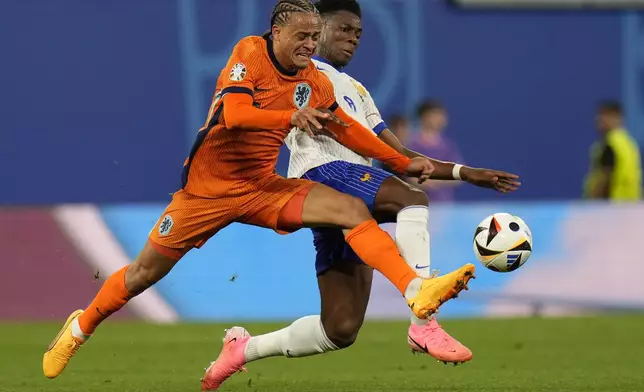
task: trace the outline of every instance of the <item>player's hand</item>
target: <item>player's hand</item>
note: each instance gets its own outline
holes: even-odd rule
[[[345,128],[349,126],[349,125],[337,117],[330,109],[324,107],[320,107],[316,109],[316,110],[320,112],[325,113],[329,115],[329,117],[327,121],[328,122],[329,120],[336,124]]]
[[[310,107],[301,109],[294,113],[291,118],[291,125],[292,125],[306,132],[310,137],[314,137],[318,135],[324,135],[332,138],[337,139],[336,135],[327,129],[326,125],[329,120],[339,125],[347,126],[346,124],[340,120],[328,109],[314,109]]]
[[[480,187],[492,189],[502,193],[507,193],[515,191],[519,188],[521,184],[518,180],[519,176],[509,173],[500,171],[478,168],[471,168],[463,166],[461,170],[461,178],[465,181],[469,183]]]
[[[411,163],[407,168],[405,174],[411,177],[415,177],[418,179],[418,183],[421,184],[428,180],[434,170],[434,166],[429,159],[422,157],[416,157],[411,159]]]

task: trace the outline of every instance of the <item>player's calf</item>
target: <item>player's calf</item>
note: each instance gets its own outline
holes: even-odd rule
[[[372,283],[373,269],[355,259],[339,259],[332,263],[331,267],[318,276],[318,283],[321,300],[321,313],[322,327],[330,341],[339,348],[346,348],[352,345],[356,340],[360,329],[363,323],[368,304]],[[342,247],[347,246],[343,242]]]
[[[338,226],[344,229],[346,241],[360,258],[368,265],[378,270],[397,287],[403,295],[412,295],[420,289],[421,282],[414,270],[409,267],[401,257],[395,244],[389,235],[380,228],[369,212],[363,201],[339,192],[325,185],[317,184],[311,188],[304,202],[302,212],[302,222],[305,227],[315,227]],[[410,293],[407,292],[411,282],[416,279]]]
[[[133,296],[138,295],[156,283],[168,274],[185,252],[181,251],[166,249],[150,241],[149,241],[135,261],[129,266],[125,274],[125,285],[129,293]]]
[[[132,264],[121,269],[108,278],[95,298],[86,310],[79,318],[80,327],[85,335],[91,335],[101,322],[115,312],[119,310],[130,300],[144,291],[169,273],[179,259],[163,254],[157,250],[158,246],[149,240],[137,258]]]
[[[178,260],[163,254],[155,250],[153,245],[148,242],[134,263],[119,270],[110,276],[105,282],[87,309],[73,313],[48,348],[43,357],[43,372],[49,378],[57,377],[65,368],[81,346],[91,335],[100,324],[112,314],[121,309],[128,301],[154,284],[169,272]]]
[[[409,305],[418,318],[426,318],[437,311],[439,306],[456,295],[466,286],[469,276],[473,275],[473,265],[468,265],[445,279],[441,279],[441,283],[424,280],[409,266],[401,256],[397,246],[389,235],[381,229],[370,214],[364,215],[364,203],[354,203],[357,209],[353,213],[341,203],[354,199],[321,184],[317,184],[310,190],[303,204],[302,217],[302,222],[305,227],[322,227],[332,225],[350,228],[352,230],[345,230],[345,239],[361,260],[384,275],[399,291],[408,301]],[[338,211],[344,211],[350,218],[343,220],[338,216]],[[366,216],[370,217],[356,226],[352,226]]]

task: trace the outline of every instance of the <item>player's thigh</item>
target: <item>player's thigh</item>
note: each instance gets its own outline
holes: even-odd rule
[[[181,190],[174,194],[171,202],[167,207],[149,234],[151,245],[158,252],[172,258],[178,259],[191,249],[201,247],[206,241],[220,230],[230,224],[234,217],[236,200],[229,198],[221,198],[213,199],[198,197]]]
[[[342,161],[333,161],[309,170],[303,177],[310,180],[315,181],[328,186],[342,193],[353,196],[362,200],[367,206],[371,210],[375,202],[376,196],[382,186],[392,175],[392,174],[379,168],[358,164]]]
[[[357,260],[352,258],[347,260],[336,260],[331,267],[317,276],[321,299],[321,318],[326,334],[337,346],[344,347],[351,345],[356,339],[365,317],[372,285],[373,269]]]
[[[325,185],[304,179],[286,179],[275,175],[262,181],[250,195],[247,203],[239,207],[241,211],[237,221],[242,223],[271,228],[281,233],[291,232],[303,227],[339,227],[345,229],[351,229],[363,222],[372,218],[364,202],[360,199],[335,190]]]
[[[407,183],[395,176],[390,176],[381,185],[375,197],[375,201],[373,207],[373,214],[382,217],[386,217],[385,220],[391,220],[395,221],[396,214],[401,210],[406,207],[418,205],[428,205],[429,201],[426,193],[422,190],[412,185]]]
[[[361,199],[338,191],[328,186],[321,184],[316,184],[309,191],[304,201],[302,211],[302,222],[304,227],[338,227],[344,229],[351,229],[372,218],[367,206]]]
[[[311,181],[300,179],[286,179],[276,174],[253,184],[253,191],[249,192],[238,208],[237,222],[272,229],[282,234],[298,230],[302,227],[302,214],[303,206],[309,192],[316,184]]]

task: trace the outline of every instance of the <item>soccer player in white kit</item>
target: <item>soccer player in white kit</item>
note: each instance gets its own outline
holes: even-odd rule
[[[404,259],[423,277],[430,276],[430,248],[428,226],[428,198],[424,192],[383,170],[371,166],[371,160],[357,154],[329,137],[323,136],[312,138],[305,132],[294,130],[287,136],[286,143],[291,152],[288,177],[309,179],[362,199],[379,222],[397,222],[395,240]],[[245,363],[273,356],[302,357],[319,354],[348,347],[354,343],[364,318],[370,294],[373,272],[372,268],[363,263],[346,243],[341,229],[313,229],[316,252],[316,269],[321,298],[321,314],[300,318],[284,329],[262,335],[250,337],[243,354]],[[360,5],[354,0],[322,0],[315,3],[325,23],[314,60],[317,67],[328,76],[335,88],[336,100],[343,110],[363,125],[371,129],[385,142],[395,149],[411,157],[422,156],[404,148],[398,139],[389,131],[368,91],[357,81],[342,71],[354,55],[362,33]],[[458,363],[472,359],[472,352],[444,331],[434,317],[424,321],[411,314],[411,324],[408,331],[408,342],[413,351],[429,354],[440,361]],[[519,185],[516,175],[492,170],[472,168],[453,163],[431,160],[435,168],[430,178],[442,180],[461,180],[505,193],[516,190]],[[234,346],[225,342],[221,353],[215,364],[222,360],[222,380],[243,367],[241,363],[234,369],[224,369],[230,358],[237,355]],[[226,336],[247,339],[250,335],[241,327],[233,327]]]

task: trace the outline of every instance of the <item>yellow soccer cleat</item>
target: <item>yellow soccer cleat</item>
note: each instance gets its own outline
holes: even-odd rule
[[[43,357],[43,372],[45,376],[51,379],[57,377],[65,368],[72,357],[84,342],[84,340],[77,338],[72,335],[72,321],[82,314],[84,310],[77,310],[68,317],[66,322],[56,337],[50,344]]]
[[[423,280],[420,290],[414,298],[408,301],[408,305],[416,316],[422,319],[425,319],[438,311],[438,308],[447,301],[458,296],[463,289],[467,290],[467,284],[470,279],[474,278],[475,266],[472,264],[467,264],[458,269],[445,275],[431,278]]]

